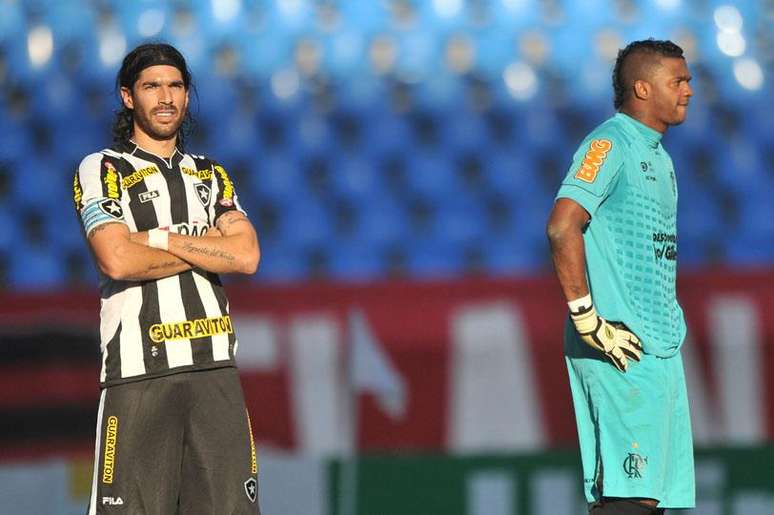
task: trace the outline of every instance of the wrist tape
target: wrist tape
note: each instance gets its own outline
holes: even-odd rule
[[[168,250],[169,242],[169,231],[164,229],[160,229],[156,228],[148,231],[148,244],[150,247],[160,249],[166,251]]]

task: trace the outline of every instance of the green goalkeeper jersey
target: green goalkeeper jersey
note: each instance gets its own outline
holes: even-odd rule
[[[677,190],[673,162],[660,142],[662,134],[622,113],[618,113],[593,130],[582,143],[574,156],[572,165],[557,194],[557,198],[569,198],[581,205],[591,217],[584,233],[587,278],[593,301],[600,315],[608,320],[624,322],[643,342],[644,352],[662,357],[669,357],[677,353],[685,338],[686,327],[682,310],[677,300],[675,287],[677,248],[676,225]]]

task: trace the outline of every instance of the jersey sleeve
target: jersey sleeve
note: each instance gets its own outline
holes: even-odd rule
[[[577,202],[592,216],[607,197],[618,180],[623,164],[624,149],[621,141],[609,136],[587,138],[574,155],[573,162],[555,198],[568,198]]]
[[[121,184],[120,177],[113,160],[101,153],[94,153],[84,158],[75,174],[73,186],[73,196],[76,210],[87,235],[95,228],[106,223],[114,222],[125,223],[121,203]]]
[[[213,227],[217,222],[218,218],[226,212],[236,210],[246,214],[238,199],[233,182],[225,169],[217,162],[212,162],[213,172],[213,181],[215,200],[211,203],[210,214]]]

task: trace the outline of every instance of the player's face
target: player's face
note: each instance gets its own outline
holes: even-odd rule
[[[154,140],[169,140],[175,138],[186,113],[188,102],[188,95],[181,72],[177,68],[167,65],[155,65],[144,69],[141,73],[131,90],[125,88],[121,90],[123,101],[128,108],[133,109],[134,129],[136,135],[138,131]]]
[[[666,126],[678,125],[686,119],[687,109],[692,92],[690,84],[691,77],[685,60],[681,58],[670,58],[661,58],[661,66],[657,67],[652,77],[653,99],[653,115],[660,122]]]

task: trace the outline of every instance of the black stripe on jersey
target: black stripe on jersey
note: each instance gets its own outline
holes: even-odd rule
[[[119,379],[122,377],[121,366],[120,343],[120,337],[122,330],[122,326],[120,322],[113,337],[109,341],[106,346],[107,357],[105,364],[106,373],[105,380],[106,382],[112,379]]]
[[[159,295],[156,281],[149,281],[142,284],[142,306],[140,314],[140,331],[142,340],[143,358],[147,374],[161,373],[169,369],[165,344],[153,342],[150,337],[150,327],[154,324],[161,320],[159,304]]]
[[[140,194],[148,192],[148,187],[145,181],[141,181],[127,190],[129,195],[129,208],[135,223],[138,232],[147,231],[159,227],[158,218],[152,202],[140,202]]]
[[[218,275],[211,272],[207,272],[206,275],[213,288],[214,293],[219,306],[219,308],[222,314],[228,314],[228,304],[224,289]],[[235,331],[228,335],[229,346],[228,351],[230,359],[234,359],[234,346],[236,342],[236,333]]]
[[[177,151],[171,156],[168,162],[158,156],[149,153],[137,147],[134,151],[133,155],[154,163],[162,173],[166,181],[170,199],[170,204],[171,224],[178,224],[188,222],[188,214],[187,195],[185,186],[185,182],[180,169],[180,164],[183,159],[183,154]]]
[[[187,320],[195,320],[207,318],[207,315],[196,286],[193,275],[195,271],[192,270],[179,275],[181,294],[183,301],[183,305]],[[194,365],[199,364],[212,362],[214,359],[212,337],[208,336],[191,340],[192,356]]]
[[[166,179],[170,197],[171,219],[173,224],[188,222],[188,207],[187,194],[185,186],[185,182],[178,164],[172,169],[166,167],[164,175]]]

